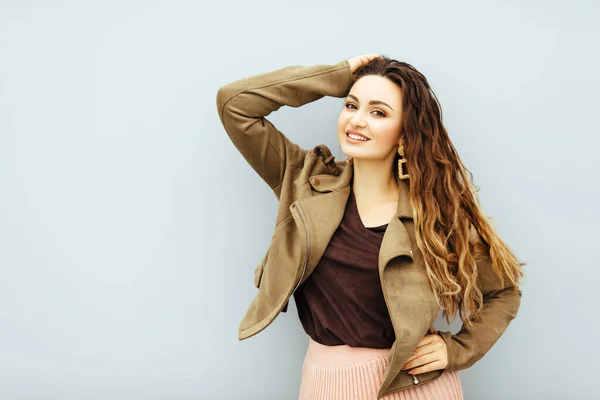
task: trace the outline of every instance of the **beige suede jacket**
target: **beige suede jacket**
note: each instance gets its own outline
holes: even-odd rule
[[[233,82],[220,88],[217,95],[218,114],[226,132],[237,149],[250,165],[270,187],[279,200],[276,224],[270,245],[263,259],[255,269],[254,284],[258,290],[239,326],[238,338],[242,340],[261,332],[286,308],[290,297],[313,271],[341,220],[349,194],[353,166],[345,161],[335,161],[326,145],[322,145],[306,150],[293,143],[265,117],[283,106],[298,107],[326,96],[345,97],[351,86],[351,70],[348,60],[333,65],[291,66]],[[443,369],[417,375],[418,384],[402,367],[435,320],[440,310],[429,284],[422,256],[415,239],[412,210],[408,195],[409,185],[406,180],[399,180],[400,194],[396,214],[391,220],[382,240],[378,262],[381,285],[396,336],[388,358],[389,362],[377,398],[423,384],[440,377]],[[457,334],[438,332],[447,345],[449,361],[448,370],[461,370],[469,367],[484,356],[500,337],[517,314],[520,305],[521,291],[518,287],[502,287],[492,268],[489,256],[478,263],[479,278],[478,283],[484,295],[484,308],[481,321],[468,330],[464,326]],[[476,230],[472,228],[472,242],[482,240]]]

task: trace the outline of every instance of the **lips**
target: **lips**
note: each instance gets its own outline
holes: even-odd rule
[[[356,131],[352,130],[347,130],[346,132],[346,136],[351,139],[358,141],[363,141],[363,142],[371,140],[370,139],[370,138]]]

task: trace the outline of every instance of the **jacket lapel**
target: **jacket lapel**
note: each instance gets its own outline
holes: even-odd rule
[[[345,168],[342,170],[341,174],[336,176],[327,174],[317,175],[309,177],[309,182],[315,191],[322,193],[318,195],[313,196],[304,191],[304,198],[299,198],[297,202],[305,215],[310,239],[308,264],[307,269],[302,282],[307,279],[318,263],[325,251],[334,233],[338,227],[343,217],[350,191],[350,182],[352,175],[352,168]]]
[[[397,342],[393,345],[399,349],[389,354],[397,356],[398,360],[404,362],[408,357],[418,342],[426,333],[437,316],[439,309],[434,293],[430,290],[429,283],[423,260],[416,244],[414,233],[410,233],[405,226],[413,227],[413,211],[410,202],[408,181],[397,178],[399,190],[399,196],[396,214],[390,221],[383,237],[378,260],[378,268],[385,298],[393,321],[404,321],[400,326],[394,326]],[[309,183],[313,190],[322,193],[317,195],[304,191],[298,202],[306,218],[310,241],[307,270],[303,279],[307,278],[317,265],[342,219],[349,196],[353,167],[350,163],[337,166],[343,169],[338,176],[327,174],[309,176]],[[392,379],[403,365],[391,365],[387,376]]]
[[[404,255],[413,259],[413,254],[411,240],[400,218],[413,219],[412,210],[410,203],[408,183],[398,179],[399,197],[397,211],[395,215],[391,220],[387,228],[382,241],[379,256],[379,269],[380,275],[383,279],[383,271],[388,262],[397,256]]]
[[[412,377],[401,369],[405,362],[432,325],[439,312],[440,308],[430,287],[424,262],[415,240],[413,212],[409,194],[409,182],[397,177],[399,192],[398,204],[396,213],[390,221],[383,237],[378,260],[378,269],[385,300],[392,320],[396,338],[388,357],[389,364],[385,372],[380,393],[387,390],[391,385],[400,382],[404,385],[412,385]],[[324,174],[309,176],[309,185],[298,182],[298,203],[305,217],[310,240],[307,269],[302,282],[310,275],[320,260],[343,217],[350,191],[350,184],[353,173],[353,165],[344,163],[336,165],[343,171],[338,175]]]
[[[348,163],[337,166],[343,170],[339,175],[324,174],[309,176],[309,183],[312,190],[322,194],[313,195],[307,187],[303,185],[303,190],[298,190],[298,202],[307,220],[310,240],[308,265],[303,281],[309,276],[324,253],[331,238],[341,222],[350,193],[350,184],[353,174],[353,165]],[[382,241],[379,256],[379,272],[382,279],[385,267],[390,260],[403,255],[413,259],[413,253],[411,240],[400,218],[413,219],[409,195],[409,186],[408,182],[397,177],[399,196],[396,214],[391,220]]]
[[[383,378],[382,388],[387,388],[396,378],[408,382],[412,381],[410,375],[401,369],[413,351],[435,321],[440,309],[434,294],[430,287],[425,265],[414,236],[414,222],[412,209],[409,196],[409,185],[407,181],[398,179],[400,193],[397,212],[390,222],[384,236],[380,250],[379,259],[379,271],[384,295],[394,327],[396,339],[388,358],[389,363]]]

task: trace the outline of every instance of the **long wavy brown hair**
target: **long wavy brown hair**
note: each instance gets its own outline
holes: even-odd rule
[[[516,290],[524,273],[523,266],[527,264],[520,262],[495,231],[482,211],[477,193],[479,189],[473,182],[473,174],[466,168],[451,141],[442,121],[442,108],[425,76],[410,64],[382,56],[373,60],[357,72],[354,82],[367,74],[385,77],[399,86],[402,93],[402,115],[401,130],[410,185],[410,200],[412,207],[416,241],[423,255],[431,287],[448,322],[452,321],[458,309],[465,326],[470,327],[473,320],[477,320],[483,306],[483,295],[477,284],[478,273],[476,260],[489,256],[494,270],[503,287],[511,287]],[[475,228],[480,240],[469,241],[471,226]],[[397,173],[397,166],[395,161],[393,173]]]

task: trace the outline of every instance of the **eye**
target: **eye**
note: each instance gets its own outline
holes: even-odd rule
[[[348,108],[352,109],[356,109],[356,108],[355,104],[348,102],[349,103],[345,103],[345,107]],[[381,117],[386,117],[386,114],[383,112],[379,110],[374,110],[373,112],[379,114],[375,114]]]

